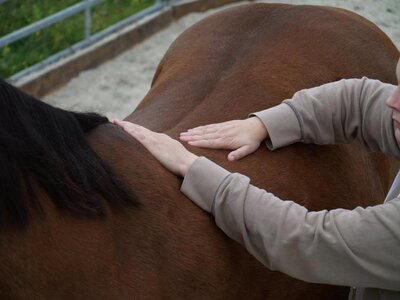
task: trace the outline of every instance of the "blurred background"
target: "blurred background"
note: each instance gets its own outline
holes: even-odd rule
[[[95,1],[69,0],[43,0],[39,1],[35,0],[2,0],[0,3],[0,18],[1,22],[0,33],[1,38],[22,28],[60,12],[77,4],[87,2],[90,7],[90,21],[91,25],[88,29],[91,36],[114,24],[155,4],[156,0],[115,0]],[[54,24],[4,46],[0,50],[0,77],[7,78],[22,70],[39,62],[58,52],[67,48],[85,39],[85,34],[86,14],[78,12],[64,19],[61,15]]]

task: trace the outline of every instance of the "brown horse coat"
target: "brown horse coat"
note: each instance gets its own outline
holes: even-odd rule
[[[37,189],[47,218],[34,218],[26,231],[0,229],[0,299],[9,299],[250,299],[346,299],[347,288],[308,284],[268,270],[246,252],[241,246],[230,240],[215,226],[211,217],[199,209],[179,192],[181,180],[167,171],[139,144],[110,124],[98,128],[89,136],[89,141],[98,154],[119,174],[141,201],[141,206],[121,213],[110,208],[108,219],[95,221],[60,213],[44,193]],[[251,4],[223,11],[205,19],[182,34],[172,45],[159,65],[151,89],[141,104],[127,119],[176,138],[181,131],[200,125],[245,117],[250,113],[278,104],[298,90],[345,78],[366,76],[395,84],[394,72],[398,51],[383,33],[372,24],[356,15],[339,9],[305,6]],[[356,143],[344,146],[327,146],[297,145],[271,153],[262,148],[248,158],[232,163],[226,160],[226,152],[191,148],[196,154],[206,156],[230,170],[250,176],[254,185],[269,190],[281,198],[296,199],[311,210],[364,206],[382,202],[389,184],[389,164],[386,158],[365,151]],[[317,203],[323,194],[327,203]]]

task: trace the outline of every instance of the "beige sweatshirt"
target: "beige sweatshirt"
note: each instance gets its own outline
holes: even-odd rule
[[[359,287],[351,290],[351,299],[400,299],[400,199],[396,197],[400,191],[400,186],[396,187],[388,202],[376,206],[351,210],[339,209],[328,211],[311,212],[292,201],[284,201],[272,194],[251,185],[248,177],[237,173],[233,174],[201,156],[193,164],[184,178],[181,191],[203,209],[213,214],[217,225],[230,237],[240,243],[261,262],[271,270],[277,270],[299,279],[310,282]],[[343,80],[318,87],[297,92],[292,98],[275,107],[253,114],[261,119],[269,131],[270,139],[266,143],[271,150],[297,142],[324,144],[331,144],[349,142],[356,137],[371,151],[380,151],[400,160],[400,149],[395,139],[391,110],[386,107],[385,101],[396,86],[365,78]]]

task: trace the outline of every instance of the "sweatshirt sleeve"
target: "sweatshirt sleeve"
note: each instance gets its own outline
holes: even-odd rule
[[[271,270],[277,270],[304,281],[338,285],[378,288],[390,290],[400,290],[400,230],[400,199],[395,199],[385,204],[364,208],[359,207],[353,210],[338,209],[327,211],[312,212],[292,201],[283,201],[271,194],[250,184],[249,178],[239,174],[232,174],[204,157],[200,157],[193,164],[184,178],[181,191],[203,209],[213,214],[217,225],[230,237],[244,246],[250,253]]]
[[[284,100],[280,105],[252,114],[260,118],[268,130],[270,137],[266,142],[268,149],[273,150],[297,142],[321,144],[329,144],[348,143],[357,137],[370,151],[380,151],[395,158],[400,159],[400,151],[399,146],[395,139],[392,117],[392,110],[386,106],[386,101],[396,86],[365,78],[359,79],[346,79],[309,89],[302,90],[294,94],[292,98]]]

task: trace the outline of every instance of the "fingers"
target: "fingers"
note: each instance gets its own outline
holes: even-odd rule
[[[118,120],[119,119],[112,119],[112,123],[120,127],[126,132],[132,136],[144,145],[146,146],[147,143],[152,137],[155,133],[148,129],[139,125],[130,122]]]
[[[183,132],[179,135],[183,137],[186,136],[192,136],[203,135],[217,132],[220,128],[220,126],[203,126],[201,127],[197,127],[193,129],[189,129],[187,132]]]
[[[179,140],[186,141],[190,145],[198,147],[216,149],[237,149],[229,153],[228,158],[229,161],[234,161],[239,160],[255,151],[258,148],[256,144],[252,145],[235,145],[234,138],[230,137],[225,134],[217,133],[217,132],[222,126],[225,130],[230,128],[223,123],[197,127],[192,130],[189,130],[186,134],[182,133]],[[179,150],[174,143],[176,143],[183,147],[178,141],[172,139],[167,135],[154,132],[144,127],[130,122],[114,119],[110,122],[120,127],[129,134],[135,138],[153,154],[156,158],[161,159],[161,154],[166,153],[168,149],[177,148],[175,152]]]
[[[188,144],[193,146],[205,148],[218,149],[231,149],[231,147],[230,143],[225,140],[227,139],[221,138],[217,138],[215,139],[201,139],[188,141]]]
[[[230,121],[226,122],[201,126],[191,129],[186,132],[181,133],[179,139],[182,141],[187,142],[191,145],[209,148],[232,149],[232,142],[233,140],[231,130],[231,126],[229,125]]]
[[[181,135],[179,138],[180,140],[188,142],[194,141],[207,140],[215,140],[224,138],[220,133],[212,132],[214,133],[209,133],[193,135]]]
[[[201,131],[196,130],[185,135],[181,134],[179,138],[181,141],[188,142],[189,145],[206,148],[219,149],[231,149],[232,145],[232,138],[214,130],[211,132],[209,128],[204,130],[200,129]]]
[[[229,149],[231,150],[236,149],[242,145],[237,143],[237,138],[238,134],[235,129],[236,125],[238,121],[234,120],[220,123],[201,126],[190,129],[186,132],[180,134],[180,140],[186,142],[191,145],[199,147],[215,149]]]
[[[252,146],[246,145],[242,147],[241,147],[238,149],[229,153],[228,156],[228,160],[231,161],[239,160],[244,157],[250,154],[256,150],[251,147]]]
[[[140,126],[136,124],[130,122],[118,120],[119,119],[112,119],[111,122],[116,125],[122,128],[126,131],[134,131],[138,129],[142,126]]]
[[[200,126],[193,128],[181,133],[182,136],[189,135],[202,135],[215,132],[224,128],[228,128],[228,126],[235,121],[226,121],[228,122],[224,122],[211,124]]]

